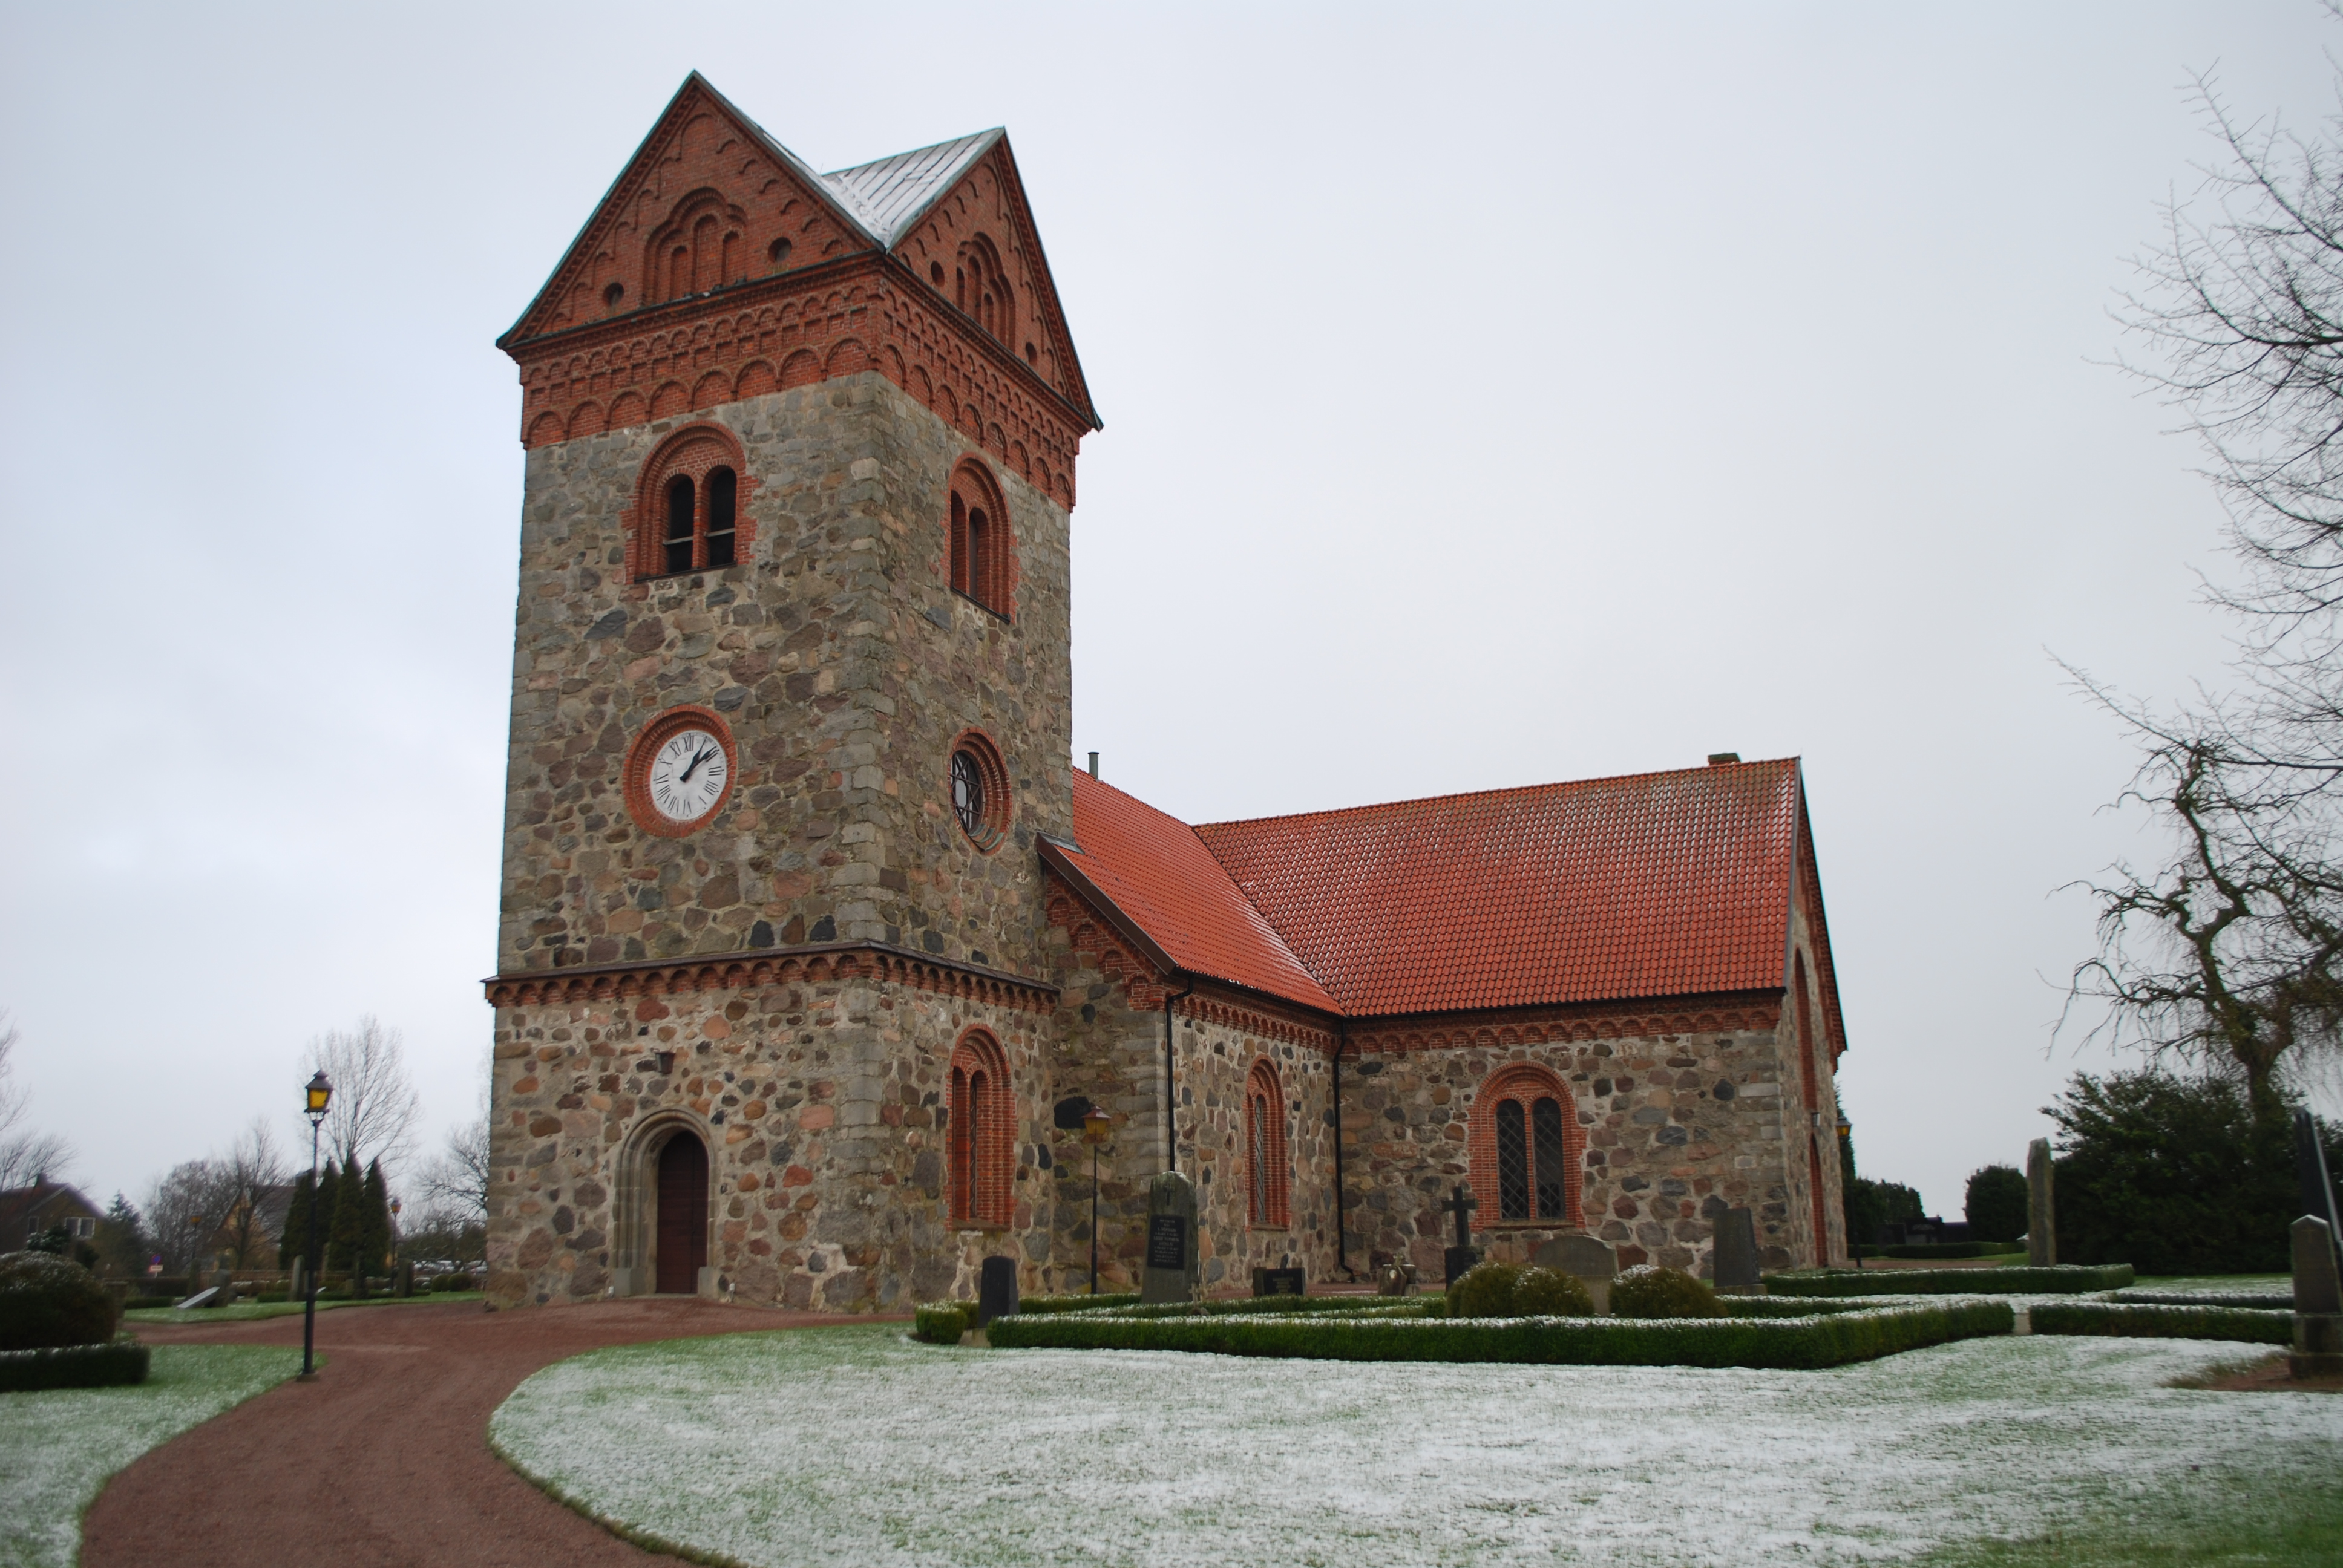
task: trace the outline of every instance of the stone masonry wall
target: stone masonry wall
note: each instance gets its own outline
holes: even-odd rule
[[[1774,1031],[1746,1030],[1506,1047],[1459,1047],[1390,1055],[1369,1054],[1346,1069],[1342,1111],[1354,1258],[1379,1251],[1413,1262],[1424,1279],[1438,1281],[1453,1221],[1439,1209],[1453,1186],[1471,1182],[1467,1135],[1474,1096],[1492,1073],[1512,1061],[1535,1062],[1554,1071],[1570,1090],[1584,1140],[1583,1208],[1589,1232],[1616,1245],[1623,1266],[1645,1261],[1709,1272],[1715,1219],[1728,1207],[1751,1207],[1765,1266],[1784,1268],[1799,1260],[1805,1231],[1792,1218],[1783,1131],[1784,1065]],[[1498,1222],[1485,1206],[1473,1216],[1475,1244],[1497,1259],[1525,1262],[1539,1243],[1568,1230],[1551,1223]]]
[[[996,463],[1019,554],[1013,620],[950,592],[946,575],[949,472],[976,447],[880,376],[866,373],[532,450],[528,458],[514,671],[499,972],[729,951],[758,946],[868,938],[1004,970],[1038,973],[1035,833],[1071,834],[1068,514],[1057,502]],[[750,558],[729,568],[628,584],[621,513],[634,506],[640,465],[663,437],[692,422],[722,426],[746,451]],[[628,743],[648,719],[680,702],[712,707],[729,722],[740,753],[731,798],[712,824],[680,840],[642,834],[626,813],[619,776]],[[1014,784],[1011,832],[989,856],[969,842],[948,808],[950,742],[970,726],[992,736]]]
[[[1052,1250],[1051,1195],[1044,1173],[1048,1131],[1046,1016],[850,978],[810,984],[732,989],[613,1003],[499,1009],[496,1030],[489,1217],[489,1296],[499,1305],[579,1302],[611,1293],[620,1270],[634,1269],[634,1289],[649,1290],[649,1233],[642,1212],[629,1227],[623,1193],[654,1190],[639,1131],[661,1115],[683,1119],[709,1146],[712,1218],[709,1257],[726,1295],[761,1303],[843,1311],[902,1309],[916,1301],[973,1293],[980,1258],[1001,1251],[1020,1258],[1026,1289],[1042,1289]],[[1016,1203],[1007,1231],[956,1228],[948,1215],[943,1111],[950,1050],[969,1024],[988,1028],[1002,1044],[1018,1107]],[[659,1072],[659,1051],[672,1051],[672,1071]]]

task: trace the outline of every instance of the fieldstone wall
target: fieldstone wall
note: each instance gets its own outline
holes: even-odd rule
[[[916,1301],[974,1294],[980,1261],[990,1253],[1018,1257],[1026,1289],[1049,1289],[1053,1214],[1048,1179],[1047,1016],[848,977],[817,983],[722,990],[615,1003],[500,1009],[496,1021],[488,1290],[497,1305],[566,1303],[650,1288],[651,1229],[640,1194],[654,1190],[639,1131],[664,1119],[682,1121],[709,1144],[711,1209],[709,1255],[723,1295],[760,1303],[841,1311],[903,1309]],[[1019,1110],[1015,1212],[1007,1231],[956,1228],[946,1194],[945,1081],[952,1043],[972,1023],[990,1030],[1004,1048]]]
[[[1808,1261],[1807,1227],[1795,1216],[1785,1158],[1784,1060],[1775,1031],[1745,1030],[1505,1047],[1458,1047],[1393,1055],[1369,1054],[1346,1069],[1342,1111],[1353,1248],[1412,1261],[1425,1279],[1438,1280],[1453,1222],[1440,1208],[1453,1186],[1472,1181],[1468,1140],[1473,1098],[1491,1074],[1511,1062],[1534,1062],[1554,1071],[1568,1087],[1586,1144],[1582,1171],[1584,1215],[1589,1232],[1616,1245],[1623,1266],[1646,1261],[1709,1272],[1715,1219],[1728,1207],[1751,1207],[1765,1267]],[[1527,1261],[1537,1245],[1569,1230],[1551,1224],[1496,1221],[1486,1204],[1473,1216],[1475,1245],[1501,1261]]]
[[[869,939],[1006,970],[1039,973],[1036,833],[1071,836],[1071,689],[1067,511],[1003,464],[990,465],[1009,503],[1019,581],[1011,619],[950,592],[947,579],[949,474],[972,443],[880,376],[869,372],[532,450],[528,457],[514,673],[498,972]],[[621,514],[634,505],[640,466],[664,437],[691,422],[722,426],[740,441],[749,470],[749,558],[729,568],[629,585]],[[741,753],[732,795],[715,822],[682,840],[642,834],[625,811],[620,770],[629,741],[649,719],[685,702],[725,714]],[[1015,789],[1011,834],[993,854],[979,852],[949,810],[949,754],[954,737],[970,726],[987,731],[1005,757]]]

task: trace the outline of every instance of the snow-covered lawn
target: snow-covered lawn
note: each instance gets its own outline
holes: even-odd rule
[[[294,1375],[299,1369],[299,1352],[274,1347],[167,1345],[153,1347],[149,1378],[141,1384],[95,1389],[0,1392],[0,1563],[14,1568],[72,1568],[79,1553],[81,1516],[110,1477],[155,1446]],[[256,1478],[256,1496],[267,1496],[266,1477]]]
[[[2306,1393],[2208,1393],[2161,1386],[2255,1349],[2205,1342],[2031,1338],[1975,1340],[1823,1372],[1325,1362],[1151,1352],[943,1349],[877,1326],[674,1342],[600,1351],[544,1370],[520,1386],[490,1422],[498,1451],[560,1498],[645,1540],[711,1560],[753,1564],[1260,1563],[1367,1565],[1571,1561],[1668,1563],[1833,1563],[1938,1554],[2013,1561],[2137,1561],[2056,1544],[2003,1558],[1991,1543],[2082,1533],[2090,1544],[2264,1540],[2270,1524],[2343,1514],[2343,1397]]]

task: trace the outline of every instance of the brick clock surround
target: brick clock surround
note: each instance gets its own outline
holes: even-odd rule
[[[1336,1280],[1382,1252],[1437,1271],[1447,1187],[1473,1185],[1483,1243],[1502,1256],[1584,1229],[1639,1257],[1703,1267],[1716,1212],[1747,1202],[1775,1263],[1844,1254],[1830,1116],[1843,1033],[1800,798],[1795,897],[1783,932],[1798,982],[1664,996],[1400,1013],[1355,1010],[1302,975],[1282,987],[1174,951],[1176,918],[1110,876],[1114,794],[1072,769],[1070,533],[1080,439],[1099,426],[1006,137],[994,132],[827,176],[809,170],[695,75],[679,90],[518,323],[499,341],[519,367],[526,457],[494,1026],[488,1290],[498,1306],[571,1302],[691,1284],[722,1298],[857,1312],[972,1292],[984,1257],[1011,1256],[1029,1292],[1086,1286],[1091,1196],[1080,1110],[1111,1112],[1101,1201],[1103,1289],[1131,1281],[1141,1259],[1145,1182],[1170,1159],[1198,1182],[1207,1284],[1232,1289],[1262,1264]],[[714,808],[687,825],[659,819],[641,783],[647,751],[687,730],[717,738],[729,771]],[[1500,1157],[1535,1161],[1564,1207],[1507,1219]],[[1504,1098],[1547,1132],[1524,1157],[1497,1130]],[[705,1147],[705,1185],[672,1185],[676,1139]],[[980,818],[954,799],[954,755],[985,795]],[[1281,940],[1248,911],[1242,940]],[[1172,850],[1211,859],[1186,829]]]

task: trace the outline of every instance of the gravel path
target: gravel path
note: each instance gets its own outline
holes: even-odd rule
[[[519,1382],[547,1364],[598,1347],[639,1342],[870,1320],[734,1308],[692,1300],[636,1300],[598,1305],[487,1312],[476,1303],[353,1307],[317,1314],[317,1345],[330,1360],[312,1383],[287,1382],[152,1451],[111,1480],[84,1520],[83,1568],[184,1568],[327,1561],[340,1564],[482,1568],[673,1563],[627,1543],[551,1500],[498,1460],[485,1445],[488,1418]],[[139,1326],[149,1343],[300,1344],[302,1319],[295,1316],[242,1323]]]

